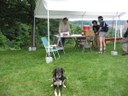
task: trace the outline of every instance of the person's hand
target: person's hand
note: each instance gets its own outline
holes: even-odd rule
[[[98,33],[99,32],[96,32],[96,36]]]
[[[69,32],[70,35],[73,35],[71,34],[73,33]]]

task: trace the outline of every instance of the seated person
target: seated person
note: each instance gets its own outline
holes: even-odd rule
[[[98,25],[96,20],[93,20],[92,22],[93,26],[93,30],[95,34],[93,46],[96,47],[100,46],[99,45],[99,36],[100,26]]]
[[[59,33],[61,34],[63,32],[70,32],[70,26],[68,20],[68,18],[66,17],[64,18],[63,19],[60,23],[59,26]],[[62,40],[62,44],[64,47],[65,39],[65,38],[60,39]]]

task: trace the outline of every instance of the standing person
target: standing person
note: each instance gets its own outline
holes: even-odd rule
[[[68,20],[68,18],[67,17],[63,18],[64,19],[60,22],[59,27],[59,33],[66,32],[70,32],[70,26]],[[62,44],[64,47],[65,39],[65,38],[60,39],[62,40]]]
[[[99,15],[98,20],[100,23],[100,27],[99,38],[100,48],[98,53],[102,53],[101,54],[106,50],[106,44],[105,39],[106,33],[108,30],[108,26],[104,20],[103,22],[103,18],[104,17],[100,16]]]
[[[123,51],[122,55],[128,55],[128,21],[127,19],[124,29],[126,30],[124,35],[123,38],[124,36],[122,43],[122,49]]]
[[[93,46],[96,47],[100,46],[99,45],[99,38],[100,26],[98,25],[96,20],[93,20],[92,22],[93,26],[93,30],[95,34]]]

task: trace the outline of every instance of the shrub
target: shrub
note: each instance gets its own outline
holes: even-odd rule
[[[31,28],[30,25],[25,24],[20,22],[18,22],[14,25],[16,26],[10,26],[12,27],[8,26],[5,28],[3,33],[9,40],[10,41],[8,45],[12,48],[18,49],[21,48],[28,47],[30,43],[31,39],[30,40],[31,35],[30,37],[30,32]]]
[[[0,46],[7,49],[8,48],[9,48],[8,44],[9,46],[9,41],[5,35],[4,36],[2,32],[0,32]]]

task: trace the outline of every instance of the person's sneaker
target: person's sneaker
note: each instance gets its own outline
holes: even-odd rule
[[[124,52],[123,51],[122,56],[128,55],[128,52]]]
[[[104,52],[100,51],[99,50],[98,54],[102,54]]]
[[[104,53],[106,50],[106,48],[104,48],[103,51]]]

